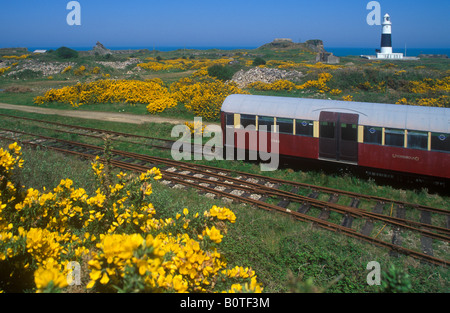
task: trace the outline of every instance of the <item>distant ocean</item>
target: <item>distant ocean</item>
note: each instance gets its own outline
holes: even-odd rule
[[[188,46],[184,47],[171,46],[161,47],[156,46],[154,47],[106,47],[112,50],[138,50],[143,49],[163,51],[165,52],[183,49],[207,50],[212,49],[227,50],[246,49],[250,50],[258,48],[253,46],[242,46],[222,47],[218,46],[204,47],[195,46],[191,47]],[[351,47],[353,48],[339,47],[325,47],[325,51],[331,52],[335,55],[340,57],[349,56],[371,55],[375,55],[375,48],[359,48]],[[420,54],[444,54],[450,57],[450,48],[405,48],[394,48],[394,52],[407,54],[405,56],[417,56]],[[55,50],[59,47],[28,47],[29,51],[39,50],[37,49],[46,50],[52,49]],[[73,49],[80,51],[87,51],[92,50],[93,47],[73,47]]]
[[[325,47],[325,51],[332,52],[336,56],[342,57],[346,56],[375,55],[375,48],[355,48],[333,47]],[[403,53],[407,55],[412,57],[417,56],[420,54],[444,54],[450,57],[450,48],[406,48],[406,52],[404,48],[394,48],[393,51],[395,53]]]
[[[144,46],[134,47],[129,46],[115,47],[111,47],[107,46],[106,48],[112,50],[138,50],[147,49],[151,51],[156,50],[165,52],[169,51],[182,50],[184,49],[189,50],[207,50],[211,49],[226,50],[246,49],[251,50],[259,47],[254,46],[250,46],[246,47],[242,46],[212,46],[208,47],[202,46],[161,46],[163,47],[156,46],[148,47]],[[55,50],[60,47],[28,47],[27,49],[30,51],[39,50]],[[92,45],[91,47],[68,47],[78,51],[88,51],[93,49]]]

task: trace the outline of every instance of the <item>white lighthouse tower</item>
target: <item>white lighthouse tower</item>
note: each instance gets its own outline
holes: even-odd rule
[[[389,14],[385,14],[382,25],[381,49],[381,50],[377,55],[377,59],[402,59],[404,55],[402,54],[404,53],[393,53],[392,44],[392,24],[391,19]]]
[[[381,53],[384,54],[391,54],[393,53],[392,48],[392,23],[391,23],[389,14],[386,14],[383,21],[382,26],[382,30],[381,49]]]

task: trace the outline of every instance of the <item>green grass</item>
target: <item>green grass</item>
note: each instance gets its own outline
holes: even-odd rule
[[[283,215],[264,211],[245,205],[225,202],[219,199],[210,199],[199,195],[192,189],[172,189],[159,183],[155,183],[152,202],[161,218],[172,217],[187,207],[191,213],[202,212],[213,205],[226,206],[236,212],[237,222],[231,225],[220,246],[220,250],[229,264],[248,266],[255,270],[259,281],[263,282],[265,292],[300,292],[308,290],[307,280],[310,279],[315,287],[324,289],[328,292],[363,293],[380,291],[380,287],[367,285],[366,278],[369,272],[366,268],[367,262],[378,261],[384,271],[392,264],[408,273],[412,283],[412,292],[426,293],[448,292],[449,271],[441,268],[425,265],[404,256],[397,258],[390,257],[386,251],[344,236],[340,234],[315,228],[311,224],[295,221]],[[16,177],[27,186],[41,189],[44,185],[49,190],[57,186],[61,178],[72,178],[75,188],[82,187],[92,194],[93,177],[90,173],[90,163],[77,158],[43,150],[31,150],[24,147],[25,169]],[[1,147],[7,144],[0,142]]]
[[[367,60],[357,57],[343,57],[340,64],[342,68],[335,70],[326,70],[333,75],[333,79],[326,85],[332,89],[339,89],[343,91],[341,95],[337,96],[310,91],[276,91],[264,92],[249,90],[252,94],[275,95],[279,96],[341,99],[345,95],[354,95],[354,101],[369,102],[394,103],[405,97],[410,101],[414,101],[421,97],[431,97],[440,95],[410,95],[405,88],[406,82],[421,80],[425,78],[441,79],[449,74],[450,66],[450,61],[445,59],[424,59],[417,61],[377,61]],[[115,55],[108,59],[103,56],[88,56],[81,53],[80,57],[69,60],[76,63],[74,69],[84,64],[89,70],[96,66],[101,67],[101,73],[97,75],[90,74],[81,76],[74,75],[73,70],[67,73],[54,75],[53,80],[49,80],[44,77],[23,77],[19,80],[13,79],[5,75],[0,76],[0,89],[16,85],[32,88],[32,92],[24,93],[10,93],[0,92],[0,102],[27,105],[34,105],[33,98],[44,93],[48,88],[59,88],[67,85],[104,78],[102,74],[109,74],[112,79],[138,79],[161,78],[168,86],[182,77],[190,76],[193,71],[171,71],[155,72],[143,70],[130,76],[127,72],[136,66],[132,65],[123,70],[118,70],[98,64],[99,61],[124,61],[130,57],[137,57],[140,61],[145,62],[145,58],[159,56],[165,59],[188,57],[198,54],[195,58],[219,58],[223,56],[252,60],[256,55],[268,60],[281,60],[299,62],[306,61],[311,64],[315,57],[309,53],[296,49],[261,49],[246,51],[221,51],[217,50],[195,51],[181,49],[176,51],[165,52],[149,51],[142,53],[137,52],[131,55]],[[140,114],[146,114],[145,105],[129,106],[125,104],[97,104],[83,106],[78,110],[95,111],[122,112]],[[186,111],[180,104],[178,107],[159,114],[164,117],[172,117],[193,118],[192,114]],[[299,68],[305,75],[300,83],[313,79],[317,79],[317,74],[323,70],[304,68]],[[51,62],[68,61],[59,59],[53,54],[33,55],[29,59]],[[381,90],[366,90],[359,85],[369,81],[373,87],[385,81],[387,89]],[[41,107],[73,110],[69,104],[51,103]],[[403,70],[407,72],[397,75],[396,73]]]
[[[413,292],[448,292],[449,272],[440,268],[424,265],[405,257],[390,258],[386,250],[376,248],[340,235],[317,229],[306,223],[298,222],[277,214],[265,212],[244,205],[232,204],[199,196],[191,190],[173,190],[157,183],[154,195],[154,206],[165,216],[172,216],[173,212],[186,207],[191,211],[202,211],[213,204],[231,206],[238,216],[238,222],[231,227],[222,246],[228,262],[238,265],[244,264],[255,269],[267,292],[303,291],[306,279],[311,278],[316,286],[325,287],[336,278],[341,278],[329,288],[329,292],[374,292],[380,289],[366,284],[366,266],[369,261],[377,260],[385,270],[392,263],[410,273],[413,284]],[[341,64],[346,68],[332,71],[334,77],[329,86],[335,88],[341,88],[345,91],[339,96],[322,95],[314,92],[250,92],[257,94],[341,99],[342,95],[352,94],[355,101],[395,103],[401,97],[408,96],[401,88],[400,80],[419,80],[426,77],[441,78],[448,75],[450,64],[449,60],[426,59],[415,62],[392,62],[396,67],[390,69],[385,66],[391,62],[373,62],[355,57],[341,58]],[[425,190],[417,191],[397,189],[343,174],[329,174],[319,171],[281,169],[274,172],[261,172],[258,164],[239,161],[196,161],[197,163],[264,175],[272,177],[402,200],[447,209],[450,198],[431,194]],[[89,175],[89,164],[76,158],[67,157],[48,151],[33,151],[24,149],[28,165],[18,179],[26,185],[36,188],[54,188],[62,178],[71,177],[77,186],[87,189],[92,185],[92,179]],[[170,133],[173,125],[152,123],[139,125],[88,120],[7,110],[0,110],[0,113],[29,117],[77,125],[170,139]],[[29,87],[34,91],[26,93],[10,93],[0,92],[0,102],[33,106],[33,98],[49,88],[56,88],[93,78],[92,76],[78,77],[72,74],[58,75],[52,81],[44,78],[26,78],[19,80],[10,79],[5,76],[0,76],[0,90],[13,85]],[[146,114],[145,105],[108,104],[88,105],[75,109],[68,105],[53,103],[41,107],[74,110],[118,112],[140,114]],[[293,51],[254,50],[265,59],[290,60],[295,62],[312,61],[312,56]],[[398,88],[380,92],[355,88],[361,83],[369,81],[373,84],[389,78],[398,70],[406,70],[407,74],[391,82],[394,87],[398,84]],[[147,72],[139,72],[139,79],[160,77],[167,83],[171,83],[184,76],[188,76],[192,72]],[[170,157],[170,152],[122,143],[115,143],[113,148],[164,157]],[[111,60],[95,57],[80,56],[76,61],[76,66],[85,65],[92,68],[96,61],[124,61],[127,56],[116,56]],[[195,52],[178,50],[169,53],[153,52],[135,55],[143,61],[146,57],[159,55],[165,58],[188,56]],[[2,127],[11,126],[44,134],[50,134],[38,127],[1,118]],[[193,121],[193,115],[180,106],[159,115],[165,117],[175,117]],[[102,67],[102,72],[118,78],[128,78],[125,71],[118,71]],[[227,54],[252,60],[255,56],[247,51],[227,52]],[[201,56],[195,57],[219,58],[224,52],[212,50],[202,52]],[[54,55],[31,56],[46,61],[55,61]],[[315,79],[316,70],[305,76],[304,80]],[[389,238],[387,226],[379,236]],[[101,140],[90,139],[86,141],[101,145]],[[308,195],[311,191],[300,189],[299,194]],[[435,250],[448,248],[433,243]],[[376,223],[375,230],[381,230],[384,224]],[[321,211],[312,209],[312,215],[318,216]],[[433,224],[444,225],[442,221],[433,220]],[[65,135],[57,135],[61,138],[76,139]],[[384,207],[385,213],[389,214],[390,208]],[[333,213],[329,218],[337,218]]]
[[[81,126],[102,129],[145,136],[161,138],[171,139],[171,130],[174,124],[164,123],[145,123],[140,125],[125,123],[119,123],[107,121],[92,120],[80,118],[66,117],[65,116],[41,114],[10,110],[4,109],[0,109],[0,113],[3,114],[21,117],[32,118],[45,121],[54,122],[70,125]],[[25,132],[28,128],[27,127],[34,125],[45,125],[40,123],[25,121],[12,118],[0,117],[0,121],[1,119],[3,127],[9,126],[14,127],[22,127]],[[49,124],[47,127],[51,127]]]
[[[233,171],[247,172],[275,178],[322,186],[382,197],[394,199],[447,209],[450,198],[429,193],[426,189],[417,191],[378,185],[372,180],[359,179],[349,174],[341,174],[337,173],[331,174],[315,170],[293,170],[289,168],[284,168],[271,172],[262,172],[258,163],[239,161],[217,160],[203,160],[197,161],[191,160],[190,162],[223,168]],[[153,137],[176,140],[180,138],[171,138],[171,132],[174,125],[166,123],[148,123],[138,126],[133,124],[109,122],[67,117],[6,110],[0,109],[0,113],[12,115],[52,121],[66,124],[90,127]],[[21,121],[14,119],[6,119],[0,116],[3,128],[19,129],[28,132],[70,140],[76,140],[101,146],[103,145],[103,139],[92,139],[85,137],[75,137],[71,135],[42,129],[41,124]],[[118,142],[111,143],[115,149],[157,156],[171,159],[170,151],[154,149],[145,145],[145,141],[141,145]],[[302,191],[308,196],[309,191]]]

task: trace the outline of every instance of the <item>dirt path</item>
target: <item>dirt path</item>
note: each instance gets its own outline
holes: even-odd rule
[[[55,109],[43,108],[31,106],[0,103],[0,108],[3,109],[23,111],[42,114],[57,115],[63,116],[97,120],[126,123],[141,124],[150,122],[159,123],[184,124],[185,120],[173,118],[169,118],[147,115],[138,115],[123,113],[100,112],[92,111],[75,111]]]

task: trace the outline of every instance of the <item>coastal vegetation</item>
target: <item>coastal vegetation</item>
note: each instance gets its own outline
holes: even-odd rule
[[[423,264],[403,256],[393,259],[384,249],[376,248],[333,232],[328,232],[274,213],[269,213],[220,199],[208,199],[189,189],[172,189],[158,182],[164,179],[155,168],[149,175],[139,175],[112,170],[96,161],[89,163],[74,157],[68,157],[45,150],[28,148],[0,141],[2,159],[1,210],[0,272],[3,292],[88,292],[147,291],[174,292],[178,290],[211,292],[218,291],[305,292],[382,292],[398,288],[398,292],[445,292],[449,277],[447,269]],[[391,190],[347,176],[333,177],[305,172],[301,174],[311,183],[359,189],[381,196],[395,192],[397,197],[430,204],[439,207],[445,207],[445,199],[436,196]],[[377,260],[382,265],[384,286],[371,286],[366,283],[366,263]],[[176,259],[196,246],[196,241],[201,247],[192,254],[199,261],[192,263],[197,271],[187,274]],[[81,265],[81,285],[67,286],[68,263],[75,261]],[[275,177],[298,180],[298,174],[288,170],[281,170]],[[199,270],[208,265],[206,254],[219,263],[204,272]],[[150,265],[159,268],[154,275],[142,275]],[[108,170],[111,181],[106,184]],[[167,253],[169,248],[178,254]],[[137,255],[129,258],[133,251]]]
[[[211,121],[218,121],[220,105],[224,98],[231,93],[243,93],[360,101],[365,102],[378,102],[410,105],[450,107],[449,89],[450,69],[448,59],[425,59],[417,61],[394,61],[366,60],[354,57],[344,57],[339,64],[326,64],[315,61],[312,52],[295,49],[267,49],[223,51],[213,50],[200,51],[192,50],[180,50],[165,52],[138,51],[132,54],[88,55],[62,46],[55,51],[41,55],[27,53],[1,56],[4,64],[0,69],[0,88],[5,89],[12,86],[19,80],[21,85],[28,85],[33,92],[21,93],[0,93],[0,101],[11,103],[67,108],[72,107],[82,109],[89,105],[89,110],[104,110],[106,104],[116,105],[129,104],[132,112],[143,112],[135,107],[145,106],[147,113],[153,114],[176,115],[182,110],[193,116],[199,116]],[[243,86],[237,86],[232,78],[238,70],[246,71],[255,67],[260,67],[288,71],[296,70],[304,74],[300,80],[281,79],[271,82],[255,81]],[[34,62],[60,66],[46,72],[38,71],[38,67],[29,66]],[[61,60],[70,60],[70,63],[61,63]]]
[[[174,190],[162,184],[157,169],[145,177],[130,173],[120,173],[96,162],[91,163],[44,150],[33,150],[0,141],[0,291],[41,292],[191,291],[334,292],[379,292],[395,290],[413,292],[448,292],[448,270],[420,263],[406,257],[390,258],[387,252],[337,234],[319,230],[308,224],[293,221],[285,217],[217,199],[207,199],[190,190]],[[265,49],[224,51],[218,50],[137,51],[121,54],[88,54],[80,51],[76,57],[64,58],[53,52],[42,54],[0,52],[0,102],[70,110],[119,112],[181,118],[193,132],[203,132],[205,124],[191,123],[194,117],[199,116],[211,122],[219,122],[220,105],[228,94],[239,93],[429,106],[449,107],[450,62],[446,59],[422,59],[418,61],[376,61],[344,56],[339,64],[315,63],[315,54],[307,49]],[[425,189],[416,191],[391,188],[344,174],[330,175],[320,172],[283,169],[269,175],[280,178],[411,201],[448,209],[448,198],[430,194]],[[112,123],[8,111],[3,113],[134,133],[169,138],[172,125],[155,123],[136,127],[130,124]],[[237,71],[247,71],[257,67],[300,72],[304,75],[297,80],[281,79],[271,82],[257,81],[241,86],[230,80]],[[382,264],[386,282],[395,282],[385,286],[368,286],[366,264],[374,259]],[[83,287],[66,286],[67,264],[75,259],[82,267]],[[48,136],[49,131],[35,125],[4,119],[1,125]],[[167,157],[165,153],[141,145],[137,147],[124,143],[116,143],[115,148]],[[258,172],[257,166],[241,162],[224,162],[210,165],[221,166],[241,171]],[[102,146],[103,141],[76,137],[81,141]],[[75,140],[67,134],[58,134],[60,138]],[[254,63],[259,57],[266,63]]]
[[[201,212],[202,204],[193,212],[186,208],[170,213],[161,213],[152,203],[153,183],[162,178],[161,172],[155,168],[139,175],[114,171],[108,163],[101,163],[98,159],[91,163],[95,184],[89,188],[94,191],[91,195],[83,188],[74,188],[71,178],[62,179],[55,188],[38,190],[21,184],[14,176],[23,168],[26,161],[22,158],[22,147],[15,142],[0,150],[0,290],[8,292],[31,290],[38,292],[59,292],[72,282],[66,278],[72,272],[69,263],[74,262],[83,267],[90,280],[84,288],[99,292],[262,292],[255,271],[248,267],[229,265],[218,249],[227,231],[227,223],[236,223],[236,216],[229,208],[213,206]]]

